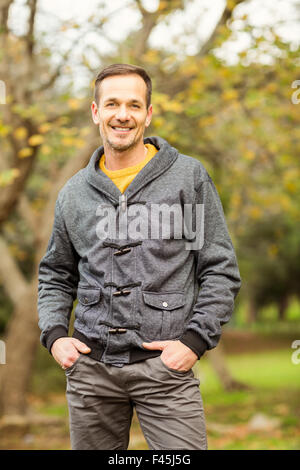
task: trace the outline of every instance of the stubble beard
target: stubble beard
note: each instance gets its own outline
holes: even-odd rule
[[[133,141],[126,144],[121,144],[123,143],[118,144],[114,142],[112,142],[108,139],[107,138],[106,142],[111,149],[116,151],[123,152],[127,151],[129,149],[134,149],[132,148],[136,147],[137,143],[136,141]]]
[[[138,144],[140,139],[139,140],[140,135],[136,135],[131,140],[126,143],[118,142],[120,143],[113,141],[107,136],[103,139],[103,143],[105,142],[112,150],[120,152],[125,152],[130,149],[134,149]]]

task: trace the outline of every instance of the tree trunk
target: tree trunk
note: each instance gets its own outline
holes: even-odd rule
[[[37,219],[35,226],[39,228],[36,235],[35,265],[34,274],[30,282],[25,279],[10,253],[5,241],[0,236],[0,272],[6,292],[14,303],[15,308],[7,329],[5,342],[6,350],[6,364],[0,366],[0,413],[7,416],[18,415],[25,415],[27,408],[27,398],[28,386],[31,379],[37,349],[39,345],[40,331],[38,327],[37,302],[38,296],[38,269],[39,263],[46,250],[47,245],[51,232],[54,213],[54,207],[58,192],[67,180],[87,164],[98,143],[98,131],[94,127],[85,147],[78,152],[74,158],[69,160],[61,170],[57,181],[49,195],[49,200],[41,219]]]
[[[247,322],[249,325],[257,321],[258,314],[257,307],[255,303],[251,297],[248,302],[247,313]]]
[[[278,303],[278,319],[280,320],[284,320],[285,318],[285,314],[288,307],[289,302],[289,298],[286,294],[286,296],[283,296]]]
[[[9,325],[5,343],[6,347],[6,364],[1,366],[0,373],[0,383],[1,387],[0,392],[1,414],[6,415],[23,415],[26,411],[27,406],[26,397],[37,346],[39,343],[39,332],[37,322],[37,278],[35,277],[17,303]]]
[[[249,389],[249,386],[238,381],[234,379],[225,362],[225,354],[223,346],[221,340],[217,347],[207,352],[207,356],[225,391],[229,391],[247,389]]]

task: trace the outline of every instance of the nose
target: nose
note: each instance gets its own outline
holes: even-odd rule
[[[119,106],[116,114],[116,118],[120,121],[126,121],[130,119],[130,117],[128,111],[128,110],[125,104]]]

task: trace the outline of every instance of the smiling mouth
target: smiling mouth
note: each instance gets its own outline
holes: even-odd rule
[[[114,131],[121,133],[127,133],[133,129],[128,127],[127,127],[111,126]]]

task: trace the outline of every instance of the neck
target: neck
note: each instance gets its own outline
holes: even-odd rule
[[[144,160],[147,154],[147,149],[144,145],[144,141],[140,141],[134,148],[132,148],[122,151],[114,149],[104,143],[105,165],[106,169],[110,171],[118,170],[137,165]]]

